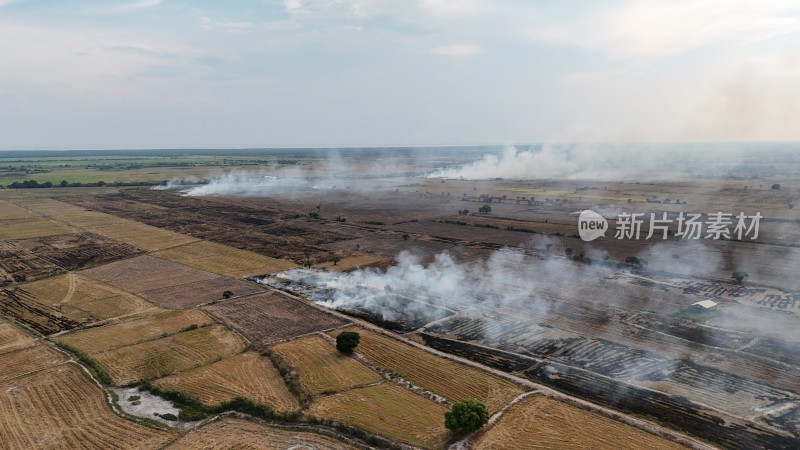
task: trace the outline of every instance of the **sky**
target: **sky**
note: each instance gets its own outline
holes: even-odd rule
[[[579,142],[800,141],[800,2],[793,0],[617,0],[595,1],[473,0],[104,0],[0,0],[0,149],[60,149],[408,146]]]

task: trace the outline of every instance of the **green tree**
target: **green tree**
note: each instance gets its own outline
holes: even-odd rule
[[[491,212],[492,208],[487,204],[485,204],[479,208],[479,212],[482,214],[488,214]]]
[[[341,257],[337,255],[335,255],[331,257],[331,261],[332,261],[334,266],[336,266],[341,259]]]
[[[741,284],[746,277],[749,275],[745,272],[737,271],[732,273],[732,278]]]
[[[454,404],[450,410],[445,412],[445,426],[449,429],[457,432],[470,433],[476,431],[488,422],[489,417],[489,413],[485,404],[473,399],[464,399]]]
[[[357,332],[349,331],[345,331],[338,334],[336,338],[336,347],[339,352],[346,354],[351,354],[360,342],[360,336]]]

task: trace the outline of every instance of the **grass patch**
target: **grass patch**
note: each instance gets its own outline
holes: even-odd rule
[[[111,385],[113,380],[110,374],[98,363],[96,361],[80,350],[62,342],[54,342],[57,346],[71,354],[82,364],[89,369],[98,380],[107,385]]]
[[[299,412],[278,412],[267,406],[243,397],[239,397],[214,405],[206,405],[196,398],[181,391],[161,388],[145,380],[139,387],[144,390],[170,401],[181,410],[177,418],[183,421],[195,421],[202,420],[210,416],[231,411],[247,414],[251,416],[267,420],[275,420],[287,422],[295,422],[299,420],[300,416]]]

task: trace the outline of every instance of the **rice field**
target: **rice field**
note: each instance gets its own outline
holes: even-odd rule
[[[25,239],[65,234],[73,232],[74,230],[66,226],[59,223],[47,220],[33,220],[33,221],[6,223],[0,228],[0,240],[12,240]]]
[[[331,270],[345,271],[363,267],[370,267],[376,265],[388,264],[390,259],[383,257],[371,255],[352,255],[344,257],[335,264],[331,261],[326,262],[318,265],[315,267]]]
[[[6,348],[0,352],[0,357],[4,363],[0,365],[0,382],[22,376],[28,373],[36,371],[53,366],[59,365],[67,361],[67,357],[63,354],[44,344],[38,341],[30,340],[32,341],[22,341],[26,344]]]
[[[344,355],[337,351],[334,345],[319,336],[309,336],[273,346],[272,350],[297,372],[303,389],[311,395],[334,392],[360,385],[364,385],[381,381],[383,377],[351,357]]]
[[[47,335],[74,328],[82,323],[66,316],[57,307],[41,303],[31,294],[23,289],[15,288],[13,289],[0,290],[0,314],[12,318],[42,334]]]
[[[83,271],[81,274],[107,283],[130,292],[139,293],[169,287],[188,284],[195,282],[207,280],[218,277],[216,274],[200,270],[152,256],[146,255],[104,265]]]
[[[635,450],[644,448],[651,449],[681,449],[685,447],[623,423],[535,393],[525,398],[507,410],[494,425],[480,435],[474,443],[474,449],[505,449],[514,450],[537,449],[606,449],[610,450],[625,449]]]
[[[156,339],[179,332],[194,325],[201,327],[215,323],[209,316],[197,309],[190,310],[162,311],[136,317],[100,327],[77,331],[60,336],[57,340],[89,354],[93,354]]]
[[[0,354],[30,345],[35,342],[35,338],[10,323],[0,321]]]
[[[0,200],[0,221],[14,221],[12,220],[23,221],[32,219],[36,217],[29,211],[21,207],[7,201]]]
[[[356,448],[330,437],[309,432],[291,430],[273,427],[240,419],[226,418],[210,423],[189,433],[167,448],[167,450],[199,449],[218,450],[226,449],[249,450],[284,450],[288,449],[329,450],[351,450]]]
[[[105,400],[105,393],[82,373],[81,369],[71,363],[67,363],[8,381],[0,382],[0,433],[0,446],[5,449],[61,448],[80,449],[99,449],[104,448],[127,449],[148,449],[159,448],[176,438],[173,433],[152,429],[120,417],[113,413]]]
[[[274,291],[267,291],[262,294],[251,295],[247,297],[234,299],[203,307],[206,312],[227,324],[245,336],[252,342],[265,345],[323,330],[332,329],[348,323],[341,319],[304,302]]]
[[[180,391],[196,398],[208,405],[213,405],[239,397],[245,397],[263,405],[267,405],[277,411],[291,411],[299,409],[300,405],[297,400],[289,391],[280,375],[269,359],[252,352],[235,355],[211,364],[157,380],[153,383],[162,388]]]
[[[272,258],[251,252],[208,241],[200,241],[193,243],[172,248],[155,253],[156,256],[210,272],[233,277],[243,277],[253,275],[263,275],[282,271],[297,267],[293,262],[280,259]]]
[[[444,416],[445,408],[392,382],[384,382],[377,385],[352,389],[340,393],[316,398],[308,411],[309,416],[328,419],[363,429],[369,432],[397,441],[424,448],[442,448],[450,435],[444,426]]]
[[[361,337],[356,351],[380,367],[391,371],[406,379],[414,384],[439,395],[453,402],[468,398],[476,399],[486,403],[490,411],[497,411],[514,398],[524,392],[523,388],[509,381],[489,373],[430,353],[388,336],[353,327],[348,330],[358,332]],[[329,333],[335,336],[340,330]]]
[[[125,385],[142,380],[152,380],[207,364],[242,351],[245,347],[245,342],[238,336],[220,325],[211,325],[157,339],[89,355],[108,371],[115,385]]]
[[[97,225],[91,224],[86,226],[87,230],[151,251],[155,251],[186,244],[196,241],[197,239],[182,234],[132,221],[119,218],[112,216],[108,217],[113,217],[113,221],[108,224]]]
[[[78,321],[96,321],[148,312],[157,310],[154,306],[137,296],[84,276],[70,273],[26,284],[24,289],[30,293],[41,303],[58,308],[65,315]]]

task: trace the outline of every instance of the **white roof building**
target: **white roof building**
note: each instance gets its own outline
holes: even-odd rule
[[[717,303],[711,300],[704,300],[692,304],[691,306],[696,308],[709,309],[713,308],[717,306]]]

